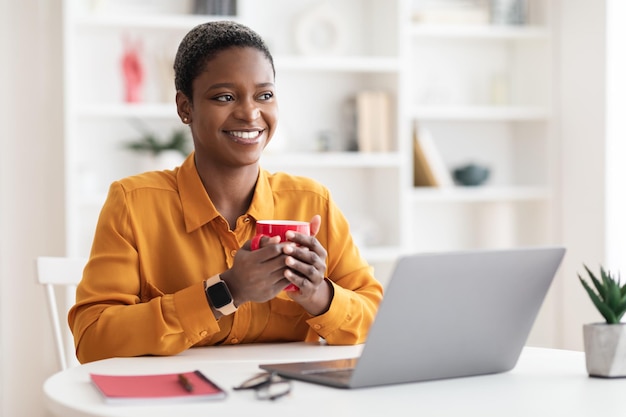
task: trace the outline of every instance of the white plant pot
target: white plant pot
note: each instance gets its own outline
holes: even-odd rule
[[[626,324],[616,324],[595,323],[583,325],[583,332],[587,372],[590,376],[607,377],[622,377],[626,376]]]
[[[173,150],[169,150],[158,153],[158,155],[147,154],[140,156],[139,165],[140,172],[152,171],[169,170],[181,165],[184,160],[184,158],[180,152]]]

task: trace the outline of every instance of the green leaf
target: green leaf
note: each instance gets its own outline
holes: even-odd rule
[[[600,280],[584,263],[583,265],[589,276],[589,278],[593,284],[593,288],[579,274],[578,277],[595,306],[605,319],[608,324],[612,324],[619,323],[626,312],[626,284],[621,285],[621,280],[601,265],[600,268]]]
[[[183,129],[177,129],[172,132],[168,138],[161,140],[153,133],[148,130],[144,125],[137,121],[135,124],[141,133],[140,137],[134,141],[128,142],[125,145],[128,149],[149,152],[155,155],[167,150],[176,150],[184,156],[187,156],[189,152],[188,148],[187,131]]]
[[[598,280],[590,269],[585,265],[583,265],[586,270],[599,294],[599,296],[604,300],[606,299],[607,293],[606,295],[606,290],[602,283]]]
[[[622,297],[626,296],[626,283],[624,283],[620,288],[620,293]],[[619,275],[618,273],[618,279],[617,277],[618,282],[622,282],[620,273]]]
[[[618,286],[612,281],[608,280],[606,285],[607,291],[607,296],[605,300],[605,304],[610,308],[614,310],[619,305],[621,297],[620,296],[620,291]]]
[[[623,295],[618,305],[615,309],[614,312],[615,310],[616,319],[621,322],[621,319],[626,312],[626,295]]]
[[[603,301],[585,281],[579,275],[579,279],[581,283],[587,292],[592,301],[600,313],[605,319],[608,324],[613,324],[619,322],[615,314]]]

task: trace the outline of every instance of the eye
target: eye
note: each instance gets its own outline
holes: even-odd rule
[[[225,102],[229,102],[234,100],[234,98],[232,95],[228,94],[223,94],[225,95],[221,95],[214,98],[216,101]]]
[[[259,96],[259,100],[265,101],[270,100],[274,97],[274,94],[271,92],[265,92],[267,93],[263,93]]]

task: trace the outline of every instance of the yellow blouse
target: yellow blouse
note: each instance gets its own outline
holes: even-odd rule
[[[354,344],[364,342],[382,296],[382,287],[373,276],[371,268],[360,255],[351,238],[348,223],[324,186],[310,179],[261,170],[252,201],[247,213],[238,218],[235,230],[231,231],[208,197],[196,170],[193,152],[180,167],[170,171],[151,172],[123,179],[112,184],[98,221],[90,257],[77,290],[76,303],[70,311],[68,321],[74,336],[78,360],[85,362],[111,357],[149,355],[172,355],[194,346],[262,342],[313,341],[323,337],[329,344]],[[216,320],[205,296],[202,281],[231,267],[236,251],[254,235],[256,219],[287,219],[309,221],[316,213],[322,216],[322,226],[317,237],[327,251],[327,276],[334,286],[334,297],[327,313],[313,317],[283,293],[266,303],[245,303],[233,314]]]

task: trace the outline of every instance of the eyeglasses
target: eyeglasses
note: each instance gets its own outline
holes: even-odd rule
[[[233,389],[236,390],[254,390],[257,399],[264,400],[275,400],[284,396],[291,392],[291,381],[283,378],[274,373],[262,373],[252,377]]]

